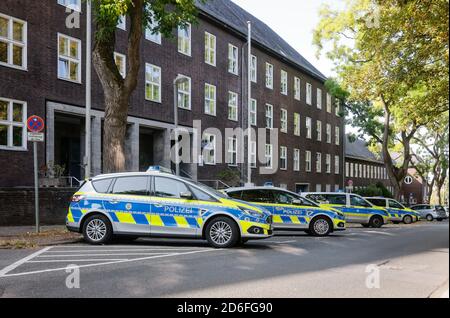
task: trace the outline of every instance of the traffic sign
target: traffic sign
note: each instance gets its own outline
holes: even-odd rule
[[[44,142],[44,133],[28,132],[28,141],[33,142]]]
[[[351,187],[353,186],[353,180],[348,180],[348,186]]]
[[[32,116],[30,116],[27,120],[27,127],[30,132],[40,133],[45,127],[44,121],[41,117],[34,115]]]

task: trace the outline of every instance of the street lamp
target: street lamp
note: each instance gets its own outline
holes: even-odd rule
[[[179,75],[178,75],[173,82],[174,98],[173,108],[174,114],[174,123],[175,145],[175,157],[176,175],[178,176],[180,175],[179,156],[179,150],[177,146],[178,142],[178,85],[183,83],[187,81],[187,78],[183,76]]]

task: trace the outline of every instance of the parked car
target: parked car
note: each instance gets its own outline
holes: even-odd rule
[[[317,204],[293,192],[280,188],[269,186],[264,187],[249,187],[231,188],[224,191],[232,198],[245,201],[267,209],[273,214],[273,226],[274,230],[297,230],[304,231],[311,235],[318,236],[326,236],[335,231],[341,231],[345,230],[345,219],[344,214],[337,210],[329,208],[321,207]]]
[[[442,221],[446,219],[449,217],[443,206],[439,205],[421,204],[417,205],[415,205],[411,207],[411,209],[421,214],[421,218],[427,219],[425,220],[429,221],[434,221],[432,220]]]
[[[393,199],[381,197],[366,197],[365,199],[371,203],[376,206],[381,207],[386,209],[390,215],[390,219],[389,220],[395,224],[399,224],[401,222],[408,224],[419,221],[420,219],[420,214],[413,210],[404,206],[397,201]]]
[[[322,207],[336,209],[342,212],[345,216],[346,222],[351,223],[358,223],[365,227],[379,228],[388,222],[390,216],[386,210],[386,209],[380,207],[376,207],[359,195],[347,193],[331,192],[306,192],[301,194],[303,196],[317,203]]]
[[[93,244],[103,244],[108,242],[116,235],[130,240],[143,236],[202,238],[207,240],[215,248],[226,248],[251,239],[262,239],[272,236],[272,214],[266,209],[235,200],[204,185],[185,178],[181,178],[154,168],[144,173],[124,173],[101,175],[86,181],[77,192],[73,195],[66,220],[66,225],[69,230],[82,233],[87,242]]]

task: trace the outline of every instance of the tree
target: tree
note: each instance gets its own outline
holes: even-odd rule
[[[420,127],[426,126],[430,121],[448,111],[448,21],[449,15],[448,0],[426,0],[422,1],[386,0],[381,1],[356,0],[347,2],[347,8],[343,10],[333,10],[328,6],[323,7],[320,13],[322,19],[314,32],[314,41],[319,53],[324,50],[325,43],[331,43],[332,48],[326,55],[335,62],[338,80],[327,85],[336,92],[336,96],[345,98],[345,106],[353,114],[352,123],[360,129],[361,134],[369,135],[372,144],[378,144],[397,198],[411,161],[411,141]],[[397,158],[393,158],[394,149],[401,154]]]
[[[104,92],[105,114],[103,146],[103,172],[116,172],[125,170],[125,158],[124,143],[126,131],[128,111],[130,98],[138,83],[138,75],[141,64],[140,49],[141,41],[144,29],[153,25],[152,32],[160,32],[167,37],[172,36],[173,28],[196,22],[196,11],[195,0],[92,0],[95,26],[93,57],[93,64],[101,83]],[[121,16],[127,16],[130,22],[130,29],[128,33],[128,50],[127,54],[128,68],[126,77],[122,78],[114,59],[114,49],[116,41],[116,26]]]

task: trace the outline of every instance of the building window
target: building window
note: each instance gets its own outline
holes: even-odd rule
[[[266,104],[265,112],[266,122],[266,128],[271,129],[273,128],[273,106],[269,104]]]
[[[317,89],[317,107],[318,109],[322,109],[322,90],[318,88]]]
[[[307,139],[311,139],[312,137],[312,119],[310,117],[306,117],[306,137]]]
[[[367,169],[367,165],[364,165],[363,173],[363,177],[366,178],[368,177]]]
[[[280,149],[280,169],[283,170],[287,170],[287,147],[283,146],[281,146]]]
[[[251,81],[255,83],[257,83],[257,57],[253,55],[251,57]]]
[[[1,14],[0,15],[0,65],[23,69],[27,69],[27,23],[23,21]]]
[[[233,74],[238,75],[238,52],[238,48],[235,46],[231,44],[229,44],[228,49],[228,71]]]
[[[178,107],[184,109],[191,110],[191,78],[184,76],[183,77],[187,80],[179,82],[178,85]]]
[[[238,94],[233,92],[228,92],[228,119],[234,121],[238,121]]]
[[[81,0],[57,0],[57,3],[61,5],[65,6],[73,10],[77,11],[81,11]]]
[[[311,172],[311,151],[306,151],[305,154],[305,168],[306,172]]]
[[[331,185],[330,184],[326,184],[325,188],[325,192],[331,192]]]
[[[340,172],[340,157],[336,155],[335,158],[335,174],[339,174]]]
[[[205,114],[216,116],[216,86],[206,83],[205,86]]]
[[[256,168],[257,162],[257,145],[256,141],[251,141],[250,146],[251,144],[250,151],[250,165],[252,168]]]
[[[317,141],[322,141],[322,122],[318,120],[317,123],[316,131],[317,135]]]
[[[347,161],[345,164],[345,176],[347,177],[351,176],[349,174],[349,164]]]
[[[266,168],[271,169],[272,169],[273,165],[272,166],[273,160],[273,145],[270,144],[266,144],[265,147],[265,164]]]
[[[350,177],[352,177],[353,179],[354,173],[354,163],[350,163]]]
[[[216,36],[213,35],[207,32],[205,32],[205,62],[210,65],[215,66],[216,66]]]
[[[322,171],[322,154],[320,153],[316,153],[316,171],[317,173],[321,173]]]
[[[338,99],[336,99],[335,104],[335,115],[338,117],[340,117],[340,100]]]
[[[331,156],[332,155],[328,154],[326,156],[326,173],[330,174],[331,172]]]
[[[281,132],[286,133],[287,133],[288,127],[288,113],[286,109],[281,109],[280,119],[281,123],[281,129],[280,127]]]
[[[340,129],[337,125],[335,128],[335,143],[336,145],[340,145]]]
[[[355,164],[355,177],[356,179],[359,175],[359,164]]]
[[[312,105],[312,85],[310,83],[306,83],[306,102],[308,105]]]
[[[229,137],[228,140],[228,161],[227,163],[231,166],[236,166],[237,164],[237,138],[235,137]]]
[[[273,65],[269,63],[266,63],[266,87],[270,89],[273,89]]]
[[[186,55],[191,56],[191,24],[187,23],[186,25],[178,27],[178,52],[179,52]]]
[[[359,178],[362,178],[363,176],[363,165],[361,164],[359,164]]]
[[[150,64],[146,64],[145,85],[145,96],[146,100],[151,100],[149,101],[161,103],[161,68]]]
[[[158,23],[154,17],[153,13],[152,15],[152,23],[147,26],[145,30],[145,38],[148,40],[157,44],[161,44],[162,43],[161,38],[161,34],[159,31],[155,31],[155,29],[159,26]]]
[[[294,113],[294,135],[296,136],[300,136],[300,128],[301,124],[300,120],[300,114],[296,113]]]
[[[60,34],[58,34],[58,78],[61,79],[81,83],[81,41],[77,39],[73,38]]]
[[[122,78],[125,78],[126,76],[126,57],[124,54],[116,53],[115,51],[114,55],[115,63],[116,64],[120,74],[121,74]]]
[[[331,143],[331,126],[330,124],[326,124],[326,141],[327,143]]]
[[[296,77],[294,79],[294,98],[299,101],[300,101],[301,97],[301,82],[300,78]]]
[[[316,184],[316,192],[321,192],[322,190],[322,185],[320,184]]]
[[[288,95],[288,73],[286,71],[282,70],[281,73],[281,94],[286,95]]]
[[[257,103],[256,99],[251,99],[250,110],[250,124],[254,126],[257,126]]]
[[[212,134],[204,134],[203,143],[204,164],[209,165],[215,165],[216,163],[216,156],[215,158],[216,150],[216,136]]]
[[[300,171],[300,150],[298,149],[294,149],[293,158],[294,165],[293,168],[294,171]]]
[[[118,28],[122,30],[126,30],[126,17],[125,15],[121,15],[118,20],[117,27]]]
[[[25,102],[18,101],[0,98],[0,149],[11,149],[26,150],[26,130],[27,110],[27,106]]]
[[[332,113],[332,101],[331,94],[327,93],[326,101],[327,103],[327,111],[328,113]]]

